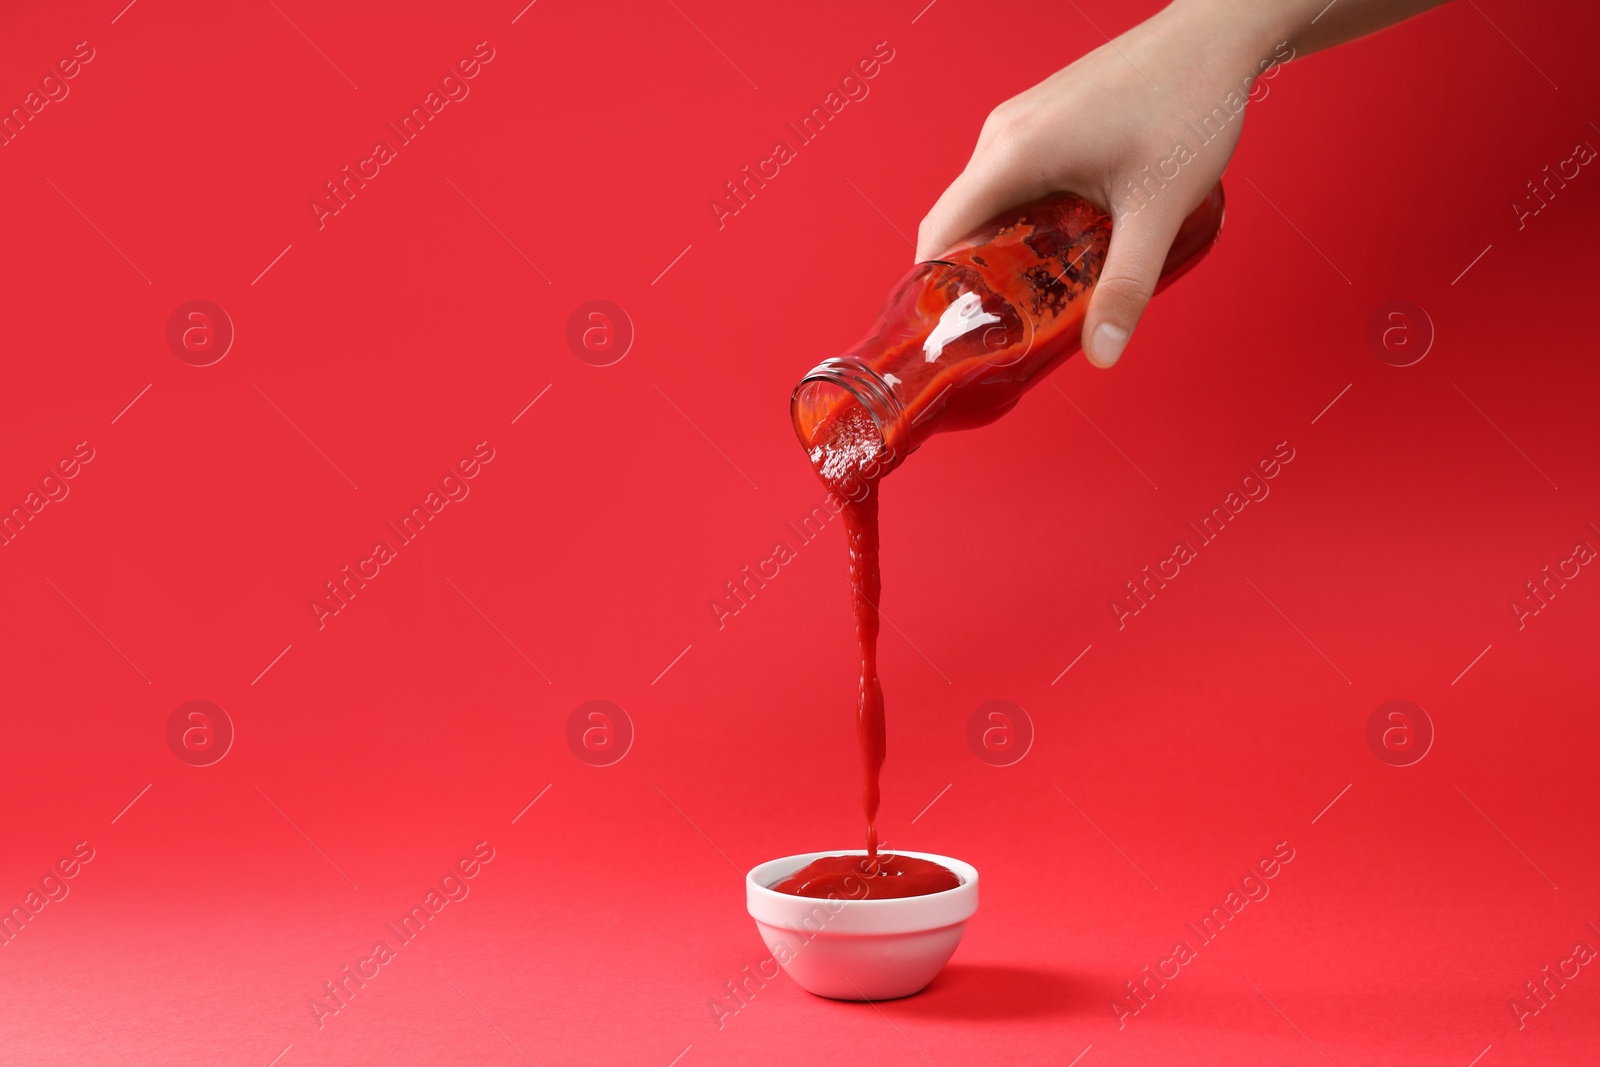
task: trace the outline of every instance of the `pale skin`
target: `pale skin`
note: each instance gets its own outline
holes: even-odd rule
[[[1052,192],[1074,192],[1116,216],[1107,260],[1085,316],[1084,353],[1095,366],[1110,367],[1120,359],[1154,289],[1164,259],[1181,222],[1217,183],[1236,146],[1244,122],[1242,111],[1180,166],[1167,165],[1178,173],[1147,201],[1129,200],[1130,184],[1149,168],[1172,159],[1176,141],[1196,141],[1186,130],[1229,98],[1262,99],[1285,62],[1361,37],[1439,5],[1442,0],[1287,0],[1176,0],[1161,12],[994,109],[985,121],[971,159],[919,225],[916,260],[934,259],[948,246],[1001,211]]]

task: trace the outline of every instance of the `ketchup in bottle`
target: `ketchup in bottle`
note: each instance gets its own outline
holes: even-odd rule
[[[935,260],[917,264],[893,289],[869,335],[844,355],[822,362],[802,379],[791,398],[794,427],[820,478],[843,501],[857,642],[860,658],[857,729],[863,763],[869,874],[878,862],[875,820],[879,804],[879,775],[885,751],[884,704],[876,663],[880,587],[876,484],[935,432],[986,425],[1012,408],[1027,389],[1080,348],[1083,317],[1103,267],[1113,225],[1111,216],[1077,195],[1053,194],[996,216]],[[1224,197],[1220,182],[1182,222],[1161,271],[1157,294],[1200,260],[1216,241],[1224,216]]]

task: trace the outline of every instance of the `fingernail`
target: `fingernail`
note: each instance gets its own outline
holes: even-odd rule
[[[1125,347],[1129,337],[1128,331],[1105,321],[1097,327],[1093,336],[1091,350],[1092,361],[1103,367],[1110,367],[1117,362]]]

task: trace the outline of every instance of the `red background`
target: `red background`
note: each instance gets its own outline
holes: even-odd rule
[[[15,903],[79,840],[96,856],[0,955],[0,1060],[22,1064],[680,1063],[1029,1063],[1593,1063],[1600,977],[1588,966],[1519,1031],[1509,1000],[1599,932],[1594,703],[1600,579],[1586,568],[1520,631],[1507,602],[1582,540],[1599,548],[1591,324],[1600,177],[1585,170],[1520,231],[1511,203],[1581,140],[1597,146],[1593,10],[1476,0],[1290,67],[1248,113],[1221,243],[1203,266],[1157,300],[1114,373],[1074,360],[991,429],[936,439],[884,489],[884,672],[891,726],[882,828],[891,844],[961,857],[983,871],[983,904],[950,968],[922,997],[876,1006],[822,1002],[780,978],[721,1024],[707,1002],[765,954],[743,907],[742,871],[778,855],[861,842],[842,531],[833,525],[719,631],[707,603],[823,497],[787,425],[787,395],[802,371],[856,339],[911,255],[907,234],[964,161],[988,108],[1154,11],[1153,3],[802,5],[675,3],[327,6],[112,0],[8,13],[0,47],[7,109],[82,39],[96,56],[0,155],[8,225],[0,502],[13,507],[81,440],[96,456],[0,555],[7,767],[0,897]],[[308,603],[481,440],[496,452],[459,501],[319,631]],[[306,203],[482,40],[496,51],[469,88],[320,231]],[[307,1004],[479,840],[496,854],[427,931],[320,1028]],[[706,203],[883,40],[896,56],[817,140],[720,230]],[[1283,440],[1296,457],[1219,539],[1120,631],[1108,603]],[[1110,1004],[1282,840],[1296,856],[1221,936],[1121,1029]],[[1024,706],[1037,738],[1020,764],[987,766],[965,744],[967,716],[991,698]],[[617,701],[637,732],[625,759],[597,769],[568,750],[566,718],[587,699]],[[238,735],[220,763],[186,766],[165,742],[172,709],[193,698],[222,705]],[[1391,698],[1422,705],[1438,736],[1420,764],[1388,766],[1366,744],[1367,718]],[[215,366],[182,363],[164,340],[172,310],[197,297],[223,306],[238,337]],[[567,317],[591,298],[624,307],[637,333],[625,359],[601,369],[568,351]],[[1438,336],[1416,366],[1385,365],[1364,339],[1374,309],[1394,298],[1423,306]]]

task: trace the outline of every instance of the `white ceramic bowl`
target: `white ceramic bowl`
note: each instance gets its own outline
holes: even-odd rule
[[[767,888],[818,858],[833,855],[865,855],[865,850],[840,850],[791,856],[759,864],[746,875],[747,907],[774,959],[801,987],[816,995],[841,1000],[886,1000],[919,993],[936,976],[955,951],[967,922],[978,908],[978,870],[965,862],[938,855],[915,852],[897,853],[941,864],[962,879],[958,887],[933,894],[891,899],[827,899],[796,896]]]

